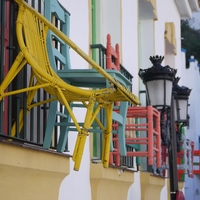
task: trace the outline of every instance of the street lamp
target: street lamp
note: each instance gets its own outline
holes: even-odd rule
[[[174,104],[175,121],[177,126],[176,130],[177,140],[177,152],[180,152],[181,148],[182,138],[182,133],[181,131],[183,126],[187,126],[189,124],[188,119],[189,121],[188,114],[188,102],[189,96],[192,90],[184,86],[179,86],[178,83],[179,79],[180,81],[180,77],[176,77],[174,82],[173,85]],[[180,123],[180,127],[179,125]]]
[[[140,69],[139,74],[140,78],[142,79],[145,86],[146,87],[148,104],[153,106],[157,108],[159,110],[170,108],[171,104],[172,88],[172,86],[177,70],[169,67],[170,66],[164,66],[164,68],[161,64],[164,58],[164,56],[152,56],[154,57],[150,57],[150,59],[153,65],[151,68],[145,69]]]
[[[173,84],[174,102],[174,103],[175,121],[179,123],[184,123],[182,124],[187,125],[188,117],[188,102],[189,96],[192,90],[184,86],[179,86],[178,83],[179,79],[180,81],[180,77],[176,77],[174,82]]]
[[[143,82],[146,88],[148,104],[153,106],[159,110],[161,114],[161,134],[162,144],[168,147],[169,166],[170,186],[170,194],[171,200],[176,200],[180,192],[178,190],[177,164],[177,138],[175,128],[175,122],[179,122],[184,121],[185,123],[185,118],[181,118],[183,113],[186,117],[187,110],[183,109],[183,106],[187,107],[188,103],[186,102],[186,98],[188,101],[188,96],[181,89],[187,89],[181,87],[176,84],[178,79],[174,77],[176,76],[177,70],[172,68],[168,66],[162,66],[161,64],[165,56],[156,56],[151,56],[150,59],[153,65],[151,68],[145,69],[139,69],[139,75]],[[170,123],[169,127],[167,124],[168,120]],[[174,109],[175,106],[176,112]]]
[[[164,56],[160,56],[156,55],[158,56],[151,56],[150,59],[153,65],[151,68],[145,69],[140,69],[139,71],[139,75],[143,82],[146,88],[146,90],[148,105],[151,105],[156,108],[161,112],[161,133],[162,145],[167,146],[169,142],[169,132],[166,127],[167,119],[165,118],[169,118],[169,112],[171,107],[172,93],[172,86],[175,79],[175,76],[177,72],[177,70],[172,68],[167,65],[168,66],[162,66],[161,64],[164,58]]]

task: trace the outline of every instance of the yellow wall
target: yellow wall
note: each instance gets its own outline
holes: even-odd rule
[[[141,200],[147,200],[151,199],[156,200],[160,200],[160,196],[162,188],[165,186],[165,178],[164,178],[157,176],[151,174],[147,172],[140,172],[141,186]]]
[[[59,188],[62,181],[69,173],[69,159],[66,155],[54,152],[47,151],[33,147],[16,144],[13,142],[0,142],[0,150],[1,154],[0,163],[0,199],[5,200],[57,200],[58,198]]]
[[[103,168],[102,164],[91,164],[90,167],[90,178],[91,182],[92,200],[123,200],[127,199],[128,192],[129,188],[134,181],[134,174],[132,171],[122,170],[123,171],[118,170],[120,169],[108,167],[110,168]]]

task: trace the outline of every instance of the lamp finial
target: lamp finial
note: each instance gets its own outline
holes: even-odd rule
[[[149,58],[153,65],[157,64],[161,64],[164,58],[164,56],[160,56],[156,55],[157,56],[150,56],[150,58]]]

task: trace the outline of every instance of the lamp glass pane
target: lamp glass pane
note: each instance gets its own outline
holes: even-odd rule
[[[184,100],[179,100],[180,114],[180,120],[187,120],[187,110],[188,104],[186,99],[182,99]]]
[[[178,113],[180,113],[179,110],[177,112],[177,107],[180,107],[176,104],[178,104],[178,100],[174,99],[174,118],[176,122],[178,119],[180,120],[178,115],[177,117]]]
[[[177,121],[182,122],[187,121],[187,113],[188,103],[186,99],[175,99],[174,102],[174,109],[175,121]]]
[[[156,106],[161,108],[163,105],[170,106],[171,106],[171,102],[172,88],[172,82],[168,80],[163,80],[157,79],[159,80],[155,80],[147,82],[147,86],[149,94],[150,101],[152,106]],[[164,82],[166,81],[166,88],[164,88],[165,86]],[[164,99],[165,97],[165,101]]]

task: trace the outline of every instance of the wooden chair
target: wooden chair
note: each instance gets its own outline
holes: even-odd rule
[[[193,169],[194,149],[194,142],[191,141],[187,139],[183,138],[181,147],[182,149],[181,151],[177,153],[177,160],[178,176],[178,180],[183,181],[184,181],[184,178],[185,174],[188,174],[188,177],[193,178],[194,174]]]
[[[125,156],[132,157],[147,157],[149,166],[154,164],[154,157],[156,161],[156,166],[159,167],[161,166],[161,146],[160,123],[160,115],[159,111],[151,106],[146,106],[148,107],[139,106],[141,107],[128,107],[127,114],[127,121],[125,125],[126,136],[125,140],[125,144],[134,148],[137,151],[127,151],[125,155]],[[116,161],[115,163],[118,167],[120,164],[120,157],[121,155],[119,147],[118,149],[118,144],[120,144],[120,140],[118,136],[114,138],[113,142],[115,143],[115,147],[113,151],[113,152],[110,153],[111,162]],[[146,137],[141,136],[140,134],[136,135],[136,131],[140,132],[144,132],[146,133]],[[146,146],[146,150],[141,150],[138,145],[144,145]],[[137,124],[135,120],[135,119],[139,119]]]
[[[46,125],[44,141],[43,146],[46,149],[50,148],[52,140],[54,141],[57,151],[61,152],[65,151],[68,135],[69,125],[71,118],[69,114],[65,108],[63,112],[58,109],[59,105],[59,101],[52,101],[50,103],[47,123]],[[69,52],[69,46],[64,42],[55,34],[49,29],[47,37],[47,47],[48,55],[52,68],[56,73],[60,70],[64,70],[71,69],[70,59]],[[49,0],[48,2],[46,1],[44,5],[44,16],[56,26],[61,31],[67,36],[69,37],[70,15],[68,11],[64,8],[62,6],[57,0]],[[56,133],[54,133],[56,127],[58,127]],[[51,138],[56,135],[55,139]],[[59,121],[56,119],[60,119]]]
[[[160,125],[160,115],[159,111],[151,106],[145,107],[136,107],[128,106],[128,102],[115,102],[116,106],[113,111],[113,131],[111,143],[110,164],[115,163],[116,166],[120,166],[120,156],[135,157],[148,157],[148,164],[153,166],[154,162],[155,157],[157,167],[161,167],[161,148]],[[114,49],[112,46],[111,37],[110,33],[107,35],[106,62],[106,68],[109,69],[120,71],[120,57],[119,44],[116,44]],[[135,133],[142,131],[146,132],[147,137],[142,137],[138,134]],[[136,119],[145,119],[146,122],[142,123],[136,123]],[[145,145],[147,149],[145,151],[141,151],[140,146]],[[128,151],[126,146],[132,147],[136,151]],[[121,120],[115,120],[120,117],[122,118],[121,123],[118,122]],[[154,119],[155,125],[153,122]]]
[[[48,53],[51,65],[55,72],[59,75],[67,70],[67,74],[71,74],[73,73],[73,77],[77,79],[81,79],[84,75],[82,74],[87,74],[87,79],[83,82],[79,82],[73,81],[73,84],[80,87],[95,87],[90,83],[94,81],[98,82],[99,78],[96,76],[99,74],[93,72],[91,77],[88,72],[91,72],[91,69],[82,69],[81,72],[83,73],[77,73],[80,69],[76,69],[76,75],[74,75],[75,70],[71,69],[70,62],[69,51],[69,47],[59,39],[56,35],[49,31],[47,38],[47,45]],[[57,101],[50,102],[50,108],[46,127],[44,143],[43,147],[47,149],[50,148],[53,135],[55,125],[56,126],[60,127],[60,132],[59,139],[57,145],[57,151],[62,152],[64,151],[68,136],[68,131],[78,131],[70,121],[71,119],[68,112],[65,110],[62,112],[58,111]],[[57,0],[51,0],[47,3],[45,3],[45,16],[48,20],[55,21],[59,24],[60,22],[61,31],[67,35],[69,35],[69,22],[70,14],[59,4]],[[115,51],[111,44],[111,37],[108,33],[107,38],[106,61],[106,72],[114,74],[119,74],[119,45],[116,43],[116,50],[118,53],[115,53]],[[125,155],[125,125],[126,117],[128,102],[122,102],[120,108],[120,113],[112,112],[112,120],[119,124],[121,144],[121,152]],[[98,133],[103,131],[93,122],[90,132]],[[118,80],[124,84],[125,87],[129,87],[131,83],[125,82],[123,83],[124,78],[122,81],[122,76]],[[76,106],[82,107],[82,104],[76,104],[71,104],[71,108],[78,107]],[[106,81],[101,87],[109,86],[109,83]],[[62,79],[70,83],[70,79],[68,79],[62,76]],[[118,66],[118,68],[110,68],[107,66]],[[58,115],[61,118],[59,122],[56,119]],[[78,122],[79,125],[84,123],[82,122]],[[62,67],[56,67],[60,65]]]
[[[120,57],[119,44],[117,44],[115,45],[115,49],[112,47],[111,42],[111,36],[109,33],[107,36],[106,56],[106,69],[111,69],[120,71]]]
[[[104,133],[104,143],[103,147],[102,160],[104,167],[108,167],[110,146],[110,137],[112,130],[112,114],[113,102],[120,101],[128,101],[135,105],[140,103],[139,102],[138,98],[112,77],[96,63],[63,33],[28,4],[22,0],[14,0],[19,4],[18,18],[17,16],[16,27],[17,39],[19,44],[20,50],[14,62],[5,78],[0,86],[0,100],[6,96],[13,95],[20,93],[27,92],[27,100],[26,104],[27,108],[27,115],[32,107],[56,100],[65,106],[70,116],[78,131],[77,141],[76,142],[72,159],[75,161],[74,170],[79,170],[81,160],[86,139],[91,126],[94,121],[95,120]],[[64,42],[66,43],[93,67],[105,79],[110,83],[109,87],[96,90],[83,89],[67,83],[58,76],[51,66],[49,59],[46,45],[46,41],[48,30],[50,30]],[[6,92],[6,89],[11,82],[24,66],[24,65],[28,63],[31,69],[30,82],[28,87],[13,91]],[[83,126],[79,125],[75,116],[70,106],[70,102],[81,102],[86,108],[86,113]],[[39,88],[43,88],[48,93],[52,95],[53,97],[42,102],[32,103],[36,92]],[[107,123],[105,128],[98,119],[97,116],[102,107],[106,109],[106,119]],[[23,111],[19,112],[20,130],[23,125],[23,117],[25,117]],[[12,135],[15,135],[15,128],[16,124],[13,124]]]
[[[198,165],[195,161],[198,155],[198,151],[196,150],[194,150],[194,142],[185,138],[185,137],[184,133],[182,136],[181,149],[178,153],[177,151],[177,168],[178,180],[181,181],[185,181],[185,176],[187,173],[188,177],[193,178],[195,173],[197,172],[198,174],[198,170],[195,165],[197,164]],[[166,161],[168,158],[168,154],[166,146],[162,146],[162,152],[161,157],[162,163],[162,174],[165,178],[166,174],[165,170],[167,169],[166,165]]]
[[[200,150],[194,150],[194,158],[193,162],[194,160],[193,167],[194,165],[193,173],[197,175],[200,175]]]

